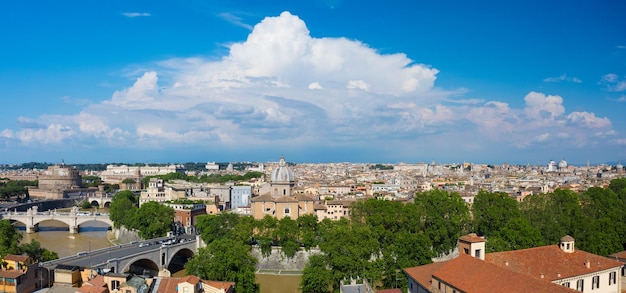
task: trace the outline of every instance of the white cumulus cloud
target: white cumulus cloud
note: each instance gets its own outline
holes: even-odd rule
[[[114,148],[153,149],[172,148],[250,149],[284,147],[308,147],[323,144],[329,147],[364,145],[405,147],[408,153],[419,147],[430,146],[435,150],[456,147],[472,150],[483,150],[495,147],[523,147],[572,140],[576,146],[584,146],[600,133],[613,136],[611,120],[586,111],[566,112],[563,96],[532,92],[518,98],[523,106],[514,107],[517,103],[494,100],[486,101],[480,97],[465,97],[469,89],[446,90],[435,86],[438,70],[410,59],[403,53],[384,54],[360,41],[346,38],[313,37],[302,18],[285,11],[279,16],[267,17],[253,27],[246,40],[232,44],[224,56],[177,58],[152,62],[130,81],[128,86],[115,91],[104,102],[85,105],[76,115],[46,115],[20,118],[16,129],[5,129],[0,132],[0,141],[7,143],[73,144],[78,145],[99,144]],[[606,82],[616,85],[620,81],[618,76],[605,76]],[[223,18],[234,23],[242,19],[223,13]],[[578,82],[564,75],[558,79]]]

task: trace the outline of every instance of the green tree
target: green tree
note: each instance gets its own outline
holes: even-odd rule
[[[278,225],[278,220],[270,215],[266,215],[264,218],[256,222],[256,227],[255,240],[259,246],[263,255],[268,256],[271,252],[271,248],[276,239],[276,232]]]
[[[299,231],[297,222],[289,217],[284,217],[278,221],[278,227],[276,233],[278,244],[282,247],[282,251],[286,256],[290,258],[294,256],[297,251],[299,247],[298,241],[298,237]]]
[[[204,215],[197,217],[196,228],[201,232],[201,236],[204,241],[208,244],[218,239],[229,238],[231,237],[231,234],[240,221],[240,218],[238,214],[224,212],[216,215]]]
[[[139,230],[139,234],[143,239],[148,239],[165,236],[171,229],[173,222],[175,213],[173,208],[161,204],[156,202],[146,202],[137,210],[130,225],[133,228]]]
[[[415,195],[415,204],[420,215],[420,223],[427,236],[431,239],[434,251],[439,254],[446,253],[452,250],[456,245],[460,236],[466,234],[468,230],[470,222],[469,209],[458,193],[451,193],[441,190],[433,190]]]
[[[84,209],[90,209],[92,206],[90,202],[88,201],[83,201],[81,204],[81,208]]]
[[[570,190],[557,189],[552,193],[530,195],[521,203],[520,207],[521,215],[528,220],[529,224],[539,230],[545,243],[557,243],[562,236],[569,235],[577,235],[581,221],[583,216],[578,194]]]
[[[122,226],[126,226],[128,228],[132,228],[135,215],[137,209],[137,200],[133,193],[129,191],[125,190],[117,193],[113,196],[110,208],[109,217],[113,222],[115,227],[118,228]]]
[[[520,211],[515,200],[505,193],[499,192],[489,192],[482,190],[476,196],[472,208],[474,220],[474,228],[477,233],[489,236],[503,227],[512,219],[520,217]]]
[[[209,244],[204,248],[200,248],[197,254],[186,263],[185,267],[188,273],[192,274],[204,279],[222,281],[237,282],[236,289],[237,293],[246,292],[258,292],[258,286],[254,282],[254,273],[256,266],[256,260],[250,253],[250,246],[241,243],[231,239],[224,238],[222,239],[217,239]]]
[[[21,234],[17,230],[16,228],[12,226],[9,220],[0,220],[0,235],[2,235],[0,238],[0,257],[3,257],[8,254],[18,254],[19,250],[18,243],[21,238]]]
[[[333,239],[328,241],[321,241],[319,245],[320,249],[327,257],[328,266],[333,272],[332,284],[334,289],[338,289],[341,280],[353,277],[367,277],[366,273],[370,270],[370,259],[380,251],[379,243],[376,238],[371,237],[372,232],[370,228],[366,226],[352,225],[337,225],[323,236],[326,239]]]
[[[542,236],[538,229],[534,227],[525,219],[521,217],[512,219],[503,226],[499,231],[494,231],[486,243],[486,248],[487,252],[492,252],[516,250],[540,246],[544,244]]]
[[[311,214],[307,215],[299,216],[297,220],[299,232],[299,238],[304,248],[308,250],[312,247],[317,246],[318,242],[317,241],[319,235],[318,224],[318,219],[316,215]]]
[[[42,247],[41,246],[40,242],[32,238],[30,243],[26,243],[19,245],[19,249],[22,253],[27,254],[30,258],[36,262],[44,262],[52,260],[59,259],[58,254]]]
[[[332,272],[328,267],[325,260],[325,256],[321,255],[314,255],[310,257],[303,271],[300,287],[303,293],[324,293],[331,292],[331,288]]]

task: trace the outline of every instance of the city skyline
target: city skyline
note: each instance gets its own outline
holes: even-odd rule
[[[113,1],[104,3],[64,2],[7,3],[0,24],[7,29],[5,40],[13,45],[0,48],[5,60],[0,67],[0,95],[5,103],[0,111],[0,163],[49,162],[138,162],[277,161],[282,153],[292,162],[456,162],[538,164],[564,159],[573,164],[614,162],[626,158],[626,119],[623,114],[626,103],[626,20],[619,15],[626,7],[620,0],[595,3],[577,0],[566,5],[540,2],[474,3],[410,1],[382,4],[335,0],[292,2],[269,1],[204,3],[199,1],[132,3]]]

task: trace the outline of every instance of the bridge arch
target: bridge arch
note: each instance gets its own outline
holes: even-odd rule
[[[24,221],[12,219],[9,219],[10,222],[12,226],[27,226],[27,225]]]
[[[38,227],[36,229],[38,232],[41,226],[49,228],[51,227],[46,226],[46,223],[59,223],[63,224],[63,227],[56,227],[56,226],[51,229],[47,229],[42,231],[69,231],[70,229],[70,225],[67,220],[60,219],[56,218],[53,218],[49,219],[43,219],[36,221],[33,222],[35,227]]]
[[[141,257],[128,263],[120,272],[127,272],[135,274],[140,275],[147,273],[151,276],[157,276],[159,271],[159,267],[152,259],[146,258]]]
[[[93,206],[99,207],[100,205],[99,201],[95,200],[94,200],[90,202],[90,204],[93,208]]]
[[[168,263],[167,268],[170,272],[175,272],[179,271],[183,269],[188,260],[194,256],[194,252],[190,249],[186,248],[181,248],[176,251],[171,255]]]

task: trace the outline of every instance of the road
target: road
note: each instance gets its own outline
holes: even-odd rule
[[[147,252],[155,249],[159,249],[161,245],[160,242],[172,239],[171,237],[162,237],[123,245],[110,247],[94,251],[86,251],[78,253],[76,256],[72,256],[49,262],[43,264],[44,266],[53,268],[59,264],[74,266],[85,267],[84,268],[101,266],[102,264],[106,264],[108,260],[112,259],[121,258],[128,256]],[[195,241],[195,239],[187,239],[184,241]]]

